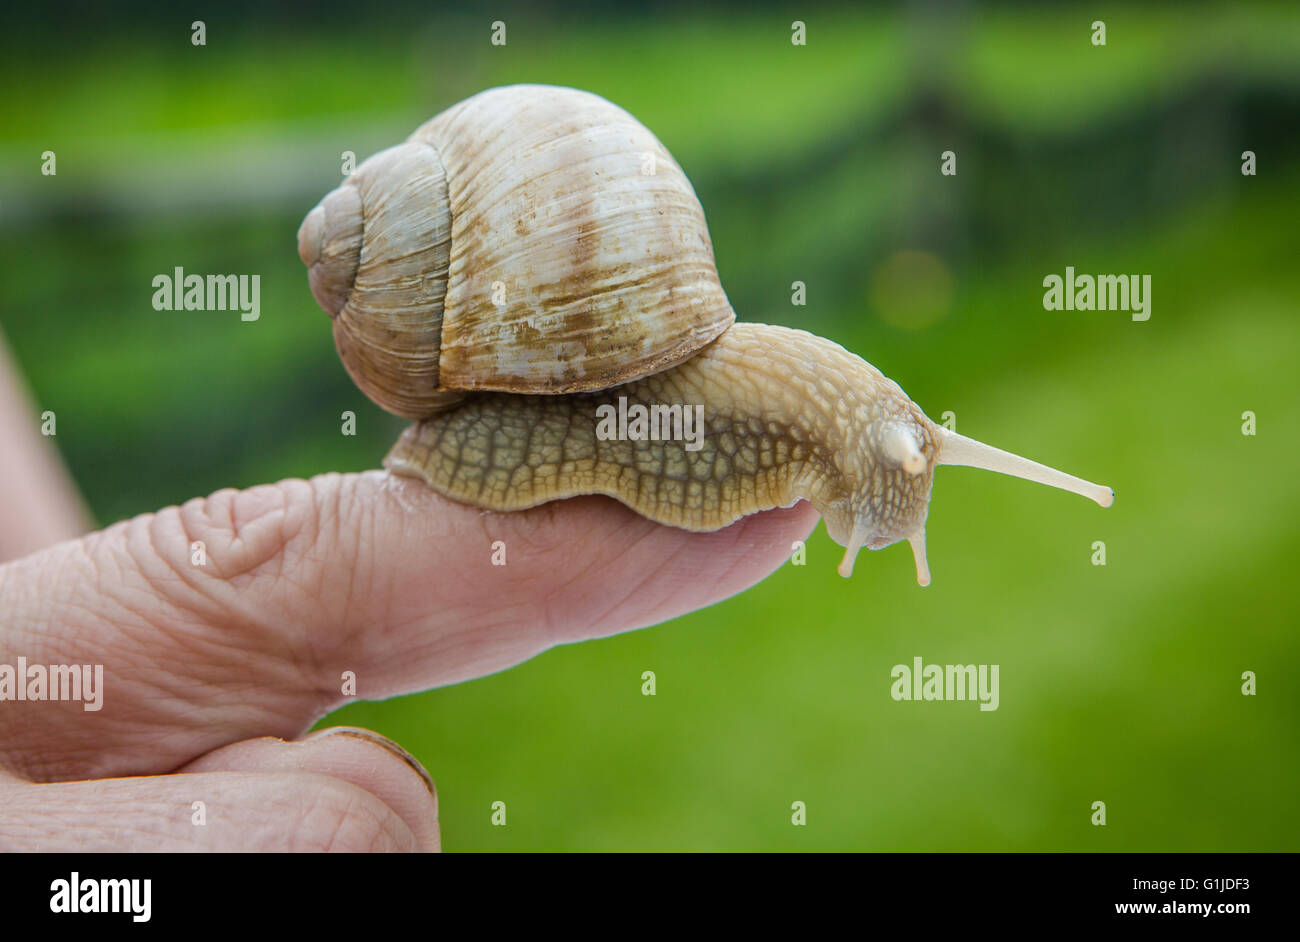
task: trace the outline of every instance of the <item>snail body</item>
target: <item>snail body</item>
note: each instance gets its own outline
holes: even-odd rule
[[[512,86],[478,94],[425,123],[406,143],[373,156],[307,215],[298,237],[314,296],[332,318],[339,356],[363,391],[387,410],[414,420],[384,461],[392,472],[419,478],[449,498],[505,512],[582,494],[607,494],[656,522],[696,531],[717,530],[751,513],[808,500],[823,514],[830,536],[847,550],[838,571],[850,576],[857,551],[910,541],[921,585],[930,583],[924,533],[935,466],[970,464],[1068,489],[1110,506],[1109,490],[938,427],[881,371],[831,341],[797,329],[737,322],[716,274],[704,215],[682,170],[652,134],[625,112],[591,93],[543,86]],[[696,441],[601,434],[614,402],[665,412],[695,410],[705,425]]]

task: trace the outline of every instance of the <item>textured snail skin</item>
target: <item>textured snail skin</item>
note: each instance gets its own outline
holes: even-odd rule
[[[650,520],[693,531],[716,530],[752,513],[808,500],[823,514],[831,537],[850,550],[840,571],[847,576],[858,547],[878,549],[902,539],[923,538],[939,431],[899,387],[868,363],[834,343],[801,330],[739,322],[696,356],[666,371],[597,393],[548,396],[479,393],[455,408],[407,428],[384,462],[394,473],[418,477],[449,498],[491,510],[511,511],[577,495],[602,494],[614,497]],[[622,395],[629,404],[703,406],[705,425],[702,448],[691,452],[682,441],[600,440],[598,406],[617,404]],[[887,439],[908,432],[925,460],[909,470],[888,455]]]

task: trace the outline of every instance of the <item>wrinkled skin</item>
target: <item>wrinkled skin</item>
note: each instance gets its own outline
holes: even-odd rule
[[[5,702],[0,710],[0,850],[413,850],[438,848],[437,802],[431,778],[398,746],[362,730],[340,730],[294,742],[320,717],[341,704],[340,674],[355,671],[361,697],[379,699],[499,672],[551,647],[651,625],[724,599],[758,582],[786,560],[792,542],[808,536],[818,516],[807,504],[753,516],[718,532],[697,534],[652,523],[606,497],[585,497],[511,514],[488,513],[448,500],[416,481],[370,472],[281,482],[240,492],[229,490],[129,520],[0,566],[0,663],[104,664],[103,709],[90,713],[74,702]],[[508,566],[492,566],[490,546],[497,539],[508,546]],[[208,566],[190,565],[190,545],[205,542]],[[204,801],[209,824],[195,828],[189,808]]]

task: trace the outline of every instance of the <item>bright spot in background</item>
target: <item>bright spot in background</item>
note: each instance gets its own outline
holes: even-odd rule
[[[875,270],[869,286],[869,298],[872,308],[885,323],[898,328],[915,330],[929,327],[941,320],[950,310],[952,299],[952,279],[944,262],[934,254],[918,250],[901,250],[887,257]]]

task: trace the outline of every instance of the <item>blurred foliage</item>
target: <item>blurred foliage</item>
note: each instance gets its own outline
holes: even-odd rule
[[[294,234],[304,212],[337,181],[342,149],[364,157],[464,95],[495,84],[529,80],[591,88],[629,109],[657,133],[689,173],[707,210],[723,280],[742,318],[799,325],[834,338],[879,366],[933,416],[954,410],[961,431],[1116,487],[1113,510],[1003,477],[951,468],[938,472],[928,530],[934,586],[918,590],[905,546],[864,557],[849,583],[833,573],[840,552],[819,529],[804,567],[788,567],[741,597],[652,630],[553,651],[506,673],[422,695],[348,707],[325,721],[365,724],[406,744],[436,776],[447,849],[1297,849],[1297,602],[1291,580],[1299,558],[1295,353],[1300,347],[1295,207],[1300,204],[1300,13],[1293,5],[807,8],[808,47],[791,47],[787,8],[654,6],[630,19],[591,3],[543,17],[525,7],[508,15],[508,46],[488,45],[489,15],[408,7],[367,20],[327,3],[309,24],[239,4],[207,15],[208,47],[189,46],[189,11],[127,31],[45,21],[28,45],[6,36],[0,116],[0,319],[41,405],[59,414],[58,443],[103,524],[225,486],[375,466],[400,427],[348,383],[296,256]],[[262,317],[152,311],[150,279],[180,264],[188,271],[262,274]],[[1153,318],[1139,325],[1120,313],[1044,312],[1041,280],[1073,264],[1077,271],[1151,274]],[[919,654],[929,663],[1001,664],[1001,707],[891,701],[889,669]],[[492,801],[508,801],[509,828],[488,826]],[[39,176],[39,152],[57,150],[58,177]],[[357,438],[337,434],[343,409],[360,416]],[[939,153],[958,151],[958,177],[939,175]],[[1258,672],[1259,696],[1240,695],[1241,671]],[[808,827],[790,826],[791,801],[808,803]],[[1092,801],[1107,801],[1109,826],[1089,825]],[[1107,21],[1107,47],[1089,44],[1091,20]],[[658,672],[658,697],[639,695],[645,669]],[[1244,149],[1258,153],[1258,177],[1239,174]],[[807,282],[808,307],[790,306],[793,280]],[[1108,566],[1089,565],[1092,541],[1107,542]],[[1246,409],[1259,413],[1259,435],[1239,433]]]

